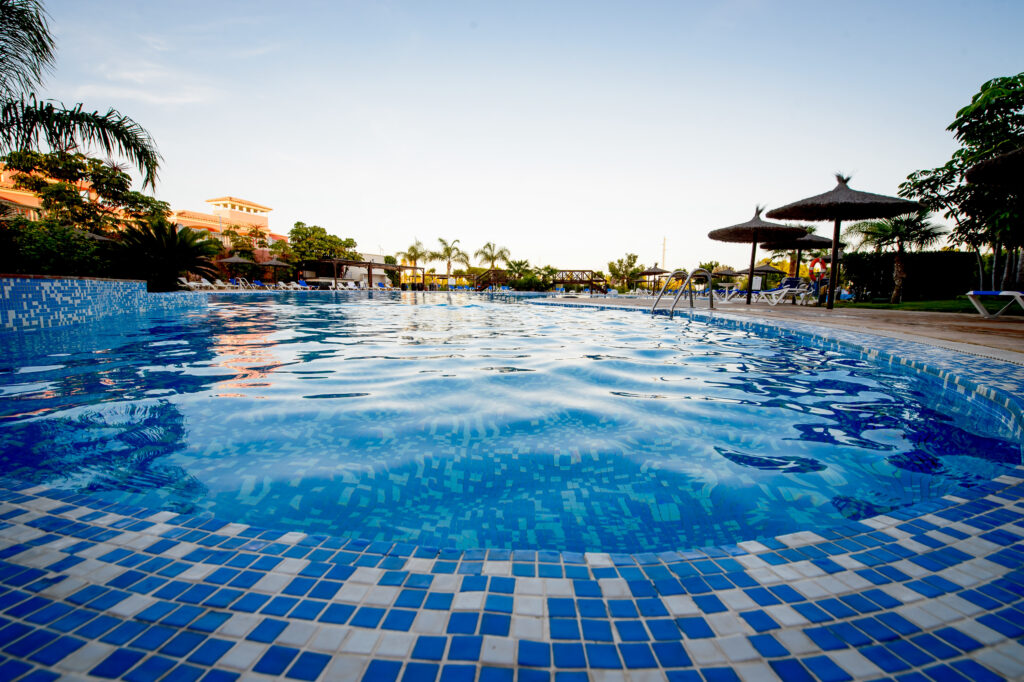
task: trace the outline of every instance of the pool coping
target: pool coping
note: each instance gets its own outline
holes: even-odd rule
[[[516,668],[520,679],[797,679],[865,679],[919,673],[935,679],[996,679],[1024,676],[1024,630],[1013,621],[1024,616],[1024,466],[1017,473],[962,492],[849,524],[729,545],[676,552],[624,554],[490,550],[446,550],[255,528],[216,519],[113,504],[84,495],[8,480],[0,481],[0,610],[4,656],[0,675],[43,680],[56,674],[131,679],[226,679],[283,676],[295,679],[510,679]],[[1021,383],[1003,378],[998,386],[956,377],[931,350],[916,359],[906,353],[887,357],[917,371],[931,371],[960,391],[1011,398],[1019,411]],[[999,368],[986,365],[979,377],[996,382]],[[750,320],[740,319],[743,326],[791,326]],[[532,305],[574,305],[533,300]],[[894,349],[861,349],[885,354]]]

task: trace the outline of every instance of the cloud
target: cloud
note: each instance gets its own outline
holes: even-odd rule
[[[184,105],[208,102],[214,98],[215,90],[204,78],[148,59],[126,66],[120,61],[101,64],[93,75],[96,80],[78,85],[73,92],[74,97],[81,99],[101,98],[105,100],[118,101],[130,100],[159,105]]]
[[[76,88],[74,92],[75,99],[81,100],[94,98],[115,101],[131,100],[160,105],[179,105],[199,103],[210,101],[213,92],[203,87],[181,87],[170,89],[159,87],[133,87],[125,85],[101,84],[86,84]]]

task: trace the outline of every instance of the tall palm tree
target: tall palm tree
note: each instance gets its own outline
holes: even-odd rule
[[[82,103],[69,109],[51,101],[38,101],[32,90],[41,86],[44,75],[53,69],[55,61],[55,46],[48,24],[48,18],[40,0],[0,0],[0,154],[18,150],[37,149],[44,145],[54,150],[69,150],[84,146],[98,146],[108,154],[118,154],[136,165],[143,174],[143,187],[154,187],[160,159],[153,140],[147,131],[130,118],[111,108],[105,113],[84,111]]]
[[[427,260],[431,253],[426,249],[422,243],[417,239],[414,244],[408,247],[405,251],[401,251],[396,254],[397,257],[408,262],[415,268],[420,260]]]
[[[474,256],[487,264],[489,269],[494,269],[497,262],[503,262],[507,264],[510,258],[510,253],[508,249],[504,247],[498,247],[492,242],[487,242],[483,247],[474,253]]]
[[[936,243],[942,239],[946,232],[945,228],[928,220],[928,210],[914,214],[910,214],[893,218],[858,222],[850,226],[845,234],[859,241],[856,248],[871,247],[878,253],[892,247],[895,252],[893,262],[893,275],[894,287],[890,302],[897,303],[901,301],[906,275],[904,256],[908,248],[917,250]]]
[[[453,262],[459,263],[468,267],[470,262],[469,257],[462,249],[458,247],[459,240],[456,239],[449,243],[446,239],[440,238],[438,240],[441,246],[438,250],[430,252],[428,258],[432,260],[446,263],[446,284],[451,275],[451,267]]]

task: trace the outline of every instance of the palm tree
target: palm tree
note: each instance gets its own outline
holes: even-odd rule
[[[176,280],[180,275],[189,272],[209,277],[216,277],[216,271],[211,259],[220,252],[221,246],[219,241],[208,237],[206,233],[183,227],[179,228],[160,216],[147,222],[127,228],[120,236],[119,246],[130,266],[147,279],[150,291],[169,291],[177,288]]]
[[[893,264],[893,275],[894,287],[890,302],[897,303],[901,301],[906,274],[903,258],[907,248],[920,249],[936,243],[942,239],[946,232],[944,227],[928,221],[928,210],[917,213],[886,219],[859,222],[850,226],[845,233],[848,237],[858,240],[857,249],[865,246],[872,247],[877,252],[881,252],[891,247],[895,249]]]
[[[420,260],[427,260],[431,254],[417,238],[414,244],[409,247],[404,251],[401,251],[396,254],[397,257],[409,263],[415,268]]]
[[[39,0],[0,0],[0,154],[19,150],[38,149],[44,145],[54,150],[67,150],[85,146],[98,146],[108,154],[119,154],[135,164],[143,174],[143,187],[154,187],[160,158],[151,136],[138,123],[111,108],[105,113],[84,111],[82,103],[69,109],[51,101],[38,101],[32,90],[41,86],[44,74],[52,70],[55,60],[55,45],[47,22],[48,18]]]
[[[458,247],[459,240],[455,239],[450,243],[443,238],[439,238],[439,242],[441,246],[437,251],[431,251],[428,256],[430,260],[438,261],[446,263],[446,285],[451,276],[451,267],[453,262],[459,263],[468,267],[470,261],[468,255]]]
[[[487,242],[482,248],[475,252],[474,256],[480,259],[482,262],[487,264],[489,269],[494,269],[496,264],[500,262],[508,263],[510,257],[510,253],[508,249],[504,247],[497,247],[493,242]]]
[[[508,261],[508,274],[509,278],[514,280],[523,278],[533,270],[526,259],[522,260]]]

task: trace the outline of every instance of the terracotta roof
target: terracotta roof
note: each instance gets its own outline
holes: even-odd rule
[[[257,209],[261,211],[272,211],[273,209],[269,207],[261,205],[251,201],[231,196],[225,196],[206,200],[206,203],[216,203],[231,202],[251,208]]]

